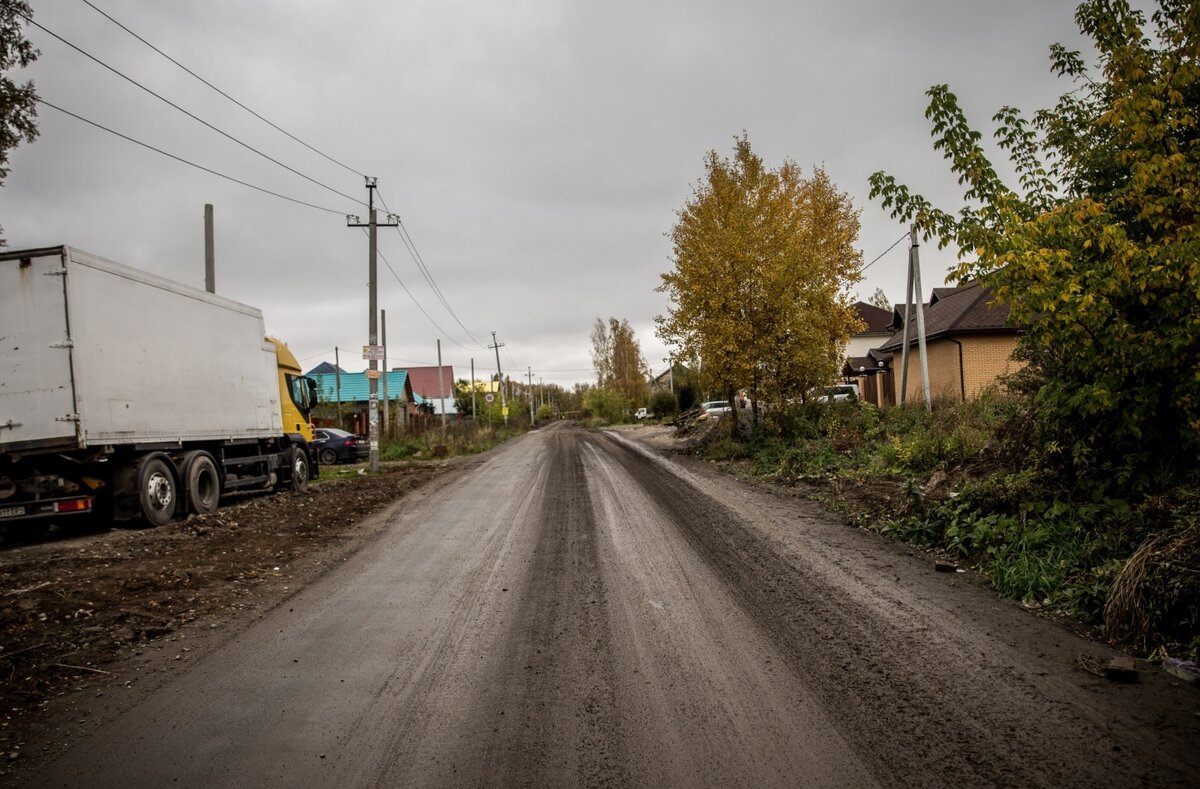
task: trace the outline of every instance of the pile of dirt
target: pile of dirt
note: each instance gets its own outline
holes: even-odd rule
[[[381,475],[359,475],[323,480],[302,493],[248,495],[232,501],[211,515],[192,516],[156,529],[114,530],[109,523],[72,524],[44,529],[32,541],[28,533],[5,535],[8,543],[26,541],[0,551],[0,761],[16,761],[29,724],[50,701],[110,675],[105,667],[142,651],[149,643],[170,638],[170,634],[196,621],[214,629],[246,617],[247,612],[276,604],[351,548],[361,520],[439,474],[447,464],[386,467]]]

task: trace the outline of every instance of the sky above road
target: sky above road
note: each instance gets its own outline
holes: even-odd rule
[[[629,319],[652,370],[663,371],[669,350],[653,334],[653,318],[669,308],[657,285],[672,263],[668,233],[701,176],[706,151],[728,155],[742,131],[770,167],[792,158],[807,172],[821,165],[861,212],[859,248],[868,264],[906,232],[868,194],[867,176],[882,168],[947,210],[961,207],[961,189],[930,142],[925,90],[949,82],[975,127],[991,132],[994,111],[1012,104],[1032,114],[1072,86],[1048,71],[1048,47],[1055,41],[1089,52],[1073,23],[1074,2],[1051,0],[635,1],[571,2],[566,0],[321,2],[317,0],[90,0],[97,8],[312,149],[280,133],[183,71],[80,0],[34,1],[35,21],[112,70],[36,27],[27,31],[42,55],[25,73],[44,100],[146,145],[309,206],[263,193],[164,156],[45,106],[39,109],[40,138],[10,154],[11,172],[0,194],[0,220],[11,249],[65,244],[195,286],[204,287],[204,203],[215,205],[217,293],[262,308],[268,332],[286,341],[307,369],[341,351],[342,368],[359,371],[368,329],[368,241],[364,230],[347,227],[346,213],[367,217],[364,175],[377,178],[380,198],[402,221],[437,292],[395,228],[380,228],[379,306],[386,311],[391,366],[435,364],[437,339],[459,378],[496,369],[490,333],[496,331],[505,372],[565,385],[592,379],[589,334],[596,317]],[[904,242],[869,267],[855,291],[865,301],[878,286],[894,301],[903,301],[907,254]],[[920,253],[925,289],[942,284],[956,253],[925,244]],[[134,80],[230,136],[223,136],[129,82]]]

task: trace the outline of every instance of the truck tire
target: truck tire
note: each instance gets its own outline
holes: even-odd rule
[[[321,450],[319,457],[321,465],[326,466],[332,466],[337,464],[337,453],[332,449],[326,448]]]
[[[307,490],[311,472],[310,460],[306,451],[299,447],[293,446],[288,452],[290,472],[287,485],[292,491],[302,492]]]
[[[141,517],[148,525],[159,526],[169,522],[174,516],[178,502],[178,484],[173,462],[165,454],[157,453],[145,457],[138,465],[137,480],[138,505]]]
[[[181,463],[181,476],[184,484],[185,496],[189,511],[196,514],[208,514],[217,510],[220,498],[221,482],[216,462],[212,455],[204,450],[185,453]]]

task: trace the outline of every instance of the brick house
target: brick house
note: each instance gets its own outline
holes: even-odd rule
[[[1025,364],[1011,358],[1018,341],[1019,330],[1009,324],[1009,305],[995,303],[988,289],[976,282],[957,287],[935,288],[925,311],[925,318],[931,395],[935,398],[946,398],[962,401],[974,398],[1000,377],[1017,371]],[[880,356],[891,355],[896,402],[899,401],[900,370],[903,342],[903,305],[899,305],[893,315],[891,339],[873,351]],[[907,402],[919,401],[923,397],[915,314],[911,316],[908,362]]]

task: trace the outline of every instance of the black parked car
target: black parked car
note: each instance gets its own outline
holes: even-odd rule
[[[370,450],[367,442],[363,437],[339,429],[329,428],[318,428],[314,434],[313,449],[318,454],[320,465],[334,465],[340,462],[354,462],[367,458]]]

